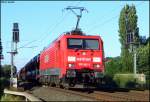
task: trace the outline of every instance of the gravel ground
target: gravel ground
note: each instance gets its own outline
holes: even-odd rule
[[[33,95],[45,101],[96,101],[89,98],[90,99],[88,99],[84,97],[76,95],[75,95],[68,93],[61,92],[54,90],[52,90],[46,87],[40,87],[33,89],[31,92]]]

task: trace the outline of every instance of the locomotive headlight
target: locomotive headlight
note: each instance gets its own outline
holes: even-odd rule
[[[100,64],[93,64],[93,67],[96,68],[100,68]]]
[[[101,58],[99,57],[93,57],[93,62],[101,62]]]
[[[69,62],[68,67],[70,68],[74,68],[75,64],[70,64]]]
[[[68,61],[76,62],[74,61],[76,61],[76,57],[74,56],[68,56]]]

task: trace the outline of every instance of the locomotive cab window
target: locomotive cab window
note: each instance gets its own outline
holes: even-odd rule
[[[70,49],[79,48],[80,49],[81,48],[82,50],[83,46],[83,42],[82,39],[68,39],[68,48]]]
[[[88,39],[84,40],[85,44],[84,42],[85,46],[85,49],[93,49],[96,50],[94,49],[99,49],[99,45],[98,40]]]
[[[82,39],[74,38],[70,38],[66,41],[68,41],[67,44],[69,49],[77,49],[75,48],[80,49],[86,49],[99,50],[99,41],[96,39]]]

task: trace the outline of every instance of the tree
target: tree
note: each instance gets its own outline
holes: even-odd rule
[[[2,68],[2,77],[6,77],[9,78],[10,77],[11,69],[11,65],[3,65]]]
[[[137,65],[138,63],[138,69],[137,69],[139,73],[143,73],[147,75],[150,73],[149,65],[150,59],[149,46],[150,48],[150,41],[146,44],[148,45],[144,45],[137,49],[138,61]]]
[[[120,57],[117,57],[111,58],[110,57],[106,59],[109,60],[105,63],[106,67],[105,71],[107,75],[113,76],[114,74],[119,73],[122,71],[122,66],[120,61]]]
[[[10,78],[11,70],[11,65],[3,65],[0,71],[0,75],[2,75],[0,77],[3,77]],[[16,66],[14,66],[13,70],[13,74],[15,77],[17,73],[17,69]]]
[[[134,5],[130,6],[129,5],[125,5],[123,9],[122,9],[120,13],[119,24],[119,34],[120,40],[119,38],[121,45],[121,62],[124,67],[124,69],[123,67],[124,72],[133,72],[133,54],[128,51],[130,50],[128,50],[130,46],[127,43],[127,34],[132,34],[133,36],[133,41],[134,43],[138,43],[139,41],[139,28],[137,26],[137,18],[138,18],[136,14],[136,9]]]

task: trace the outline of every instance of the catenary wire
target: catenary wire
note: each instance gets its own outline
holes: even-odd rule
[[[27,46],[31,44],[31,43],[38,42],[39,40],[39,42],[44,40],[46,38],[48,38],[46,37],[50,34],[47,34],[43,37],[42,38],[43,35],[40,36],[39,39],[36,39],[29,42],[18,48],[22,48]],[[54,31],[55,28],[60,25],[65,18],[68,13],[67,13],[61,18],[63,19],[58,20],[56,24],[52,27],[51,26],[51,30],[49,31]],[[74,5],[77,6],[79,5],[81,1],[79,1]],[[72,4],[72,0],[69,4],[69,5]]]
[[[87,31],[88,33],[95,29],[97,29],[106,24],[112,21],[118,17],[120,15],[116,15],[112,17],[99,24],[94,25],[92,28]],[[143,4],[145,1],[143,1],[139,3],[135,6],[137,7]]]

